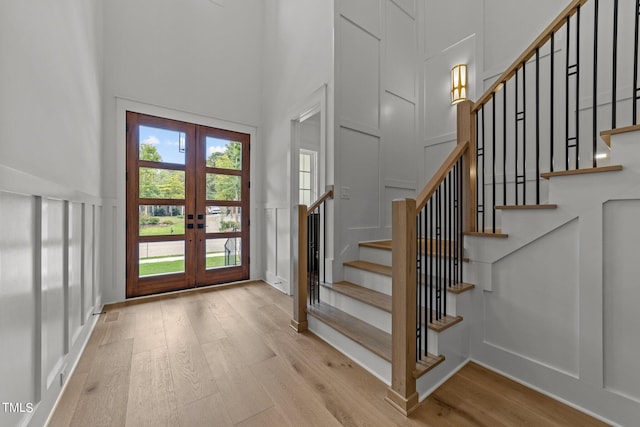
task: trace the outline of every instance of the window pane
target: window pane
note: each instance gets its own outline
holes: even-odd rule
[[[185,245],[184,241],[176,241],[174,242],[149,242],[139,243],[139,277],[176,273],[181,273],[185,271]]]
[[[169,130],[141,125],[139,128],[139,156],[140,160],[174,163],[184,165],[185,163],[186,141],[186,133],[173,130]]]
[[[215,174],[207,173],[206,180],[206,199],[209,200],[232,201],[241,201],[241,177],[233,175]]]
[[[241,231],[241,207],[233,206],[207,206],[206,225],[206,233],[231,232],[237,232]]]
[[[209,270],[218,268],[222,268],[230,266],[237,266],[241,265],[241,238],[223,238],[221,239],[207,239],[206,244],[206,268]]]
[[[210,137],[206,137],[206,164],[208,167],[225,169],[240,170],[242,169],[242,144],[238,142],[234,142],[226,140]]]
[[[185,172],[172,170],[148,168],[139,168],[139,198],[146,198],[175,199],[185,199]]]
[[[161,206],[139,205],[139,236],[172,235],[183,235],[185,227],[184,206]]]
[[[300,170],[303,171],[310,171],[310,167],[311,156],[307,154],[301,154],[300,157]]]
[[[300,188],[303,189],[309,189],[311,188],[311,184],[310,182],[311,178],[310,173],[301,172],[300,175]]]

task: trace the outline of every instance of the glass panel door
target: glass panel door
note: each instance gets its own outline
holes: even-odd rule
[[[127,297],[143,295],[244,279],[248,279],[249,173],[249,135],[217,129],[162,118],[127,112]]]

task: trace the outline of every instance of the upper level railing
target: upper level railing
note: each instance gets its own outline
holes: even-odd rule
[[[495,209],[505,205],[543,204],[546,200],[545,184],[541,177],[542,173],[597,167],[607,164],[608,147],[599,137],[600,131],[637,123],[637,102],[640,97],[638,85],[638,31],[640,0],[614,0],[603,2],[596,0],[573,0],[476,102],[471,112],[471,118],[458,118],[474,122],[477,167],[476,188],[477,197],[476,210],[477,231],[496,232],[500,222]],[[622,108],[629,111],[621,115]]]
[[[291,326],[299,332],[307,329],[307,316],[306,311],[308,303],[313,304],[320,301],[320,283],[325,278],[326,240],[326,201],[332,199],[334,194],[333,185],[311,206],[298,205],[298,225],[297,268],[294,289],[294,310]]]

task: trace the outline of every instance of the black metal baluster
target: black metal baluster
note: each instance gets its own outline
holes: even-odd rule
[[[514,173],[515,205],[519,205],[518,184],[518,149],[518,145],[519,113],[519,106],[518,104],[519,98],[518,94],[519,90],[519,77],[518,68],[515,71],[515,93],[514,124],[514,132],[515,136],[514,153],[515,157],[514,166]]]
[[[634,43],[634,60],[633,83],[633,96],[632,100],[633,104],[632,112],[633,116],[632,121],[632,125],[637,125],[637,102],[639,98],[639,94],[640,88],[638,88],[638,42],[640,18],[640,0],[636,0],[635,4]]]
[[[567,29],[566,32],[566,62],[565,85],[565,133],[566,137],[565,141],[565,170],[569,170],[569,143],[570,139],[569,132],[569,84],[570,68],[569,64],[570,58],[570,17],[567,17],[566,24]]]
[[[599,6],[599,0],[595,0],[594,7],[594,35],[593,58],[593,84],[592,107],[592,167],[597,167],[597,159],[596,155],[597,151],[597,141],[598,137],[597,124],[597,83],[598,69],[597,65],[598,55],[598,48]],[[637,31],[637,19],[636,21],[636,33]]]
[[[435,232],[434,231],[434,198],[433,195],[429,203],[429,214],[430,230],[429,237],[430,237],[428,242],[429,246],[429,269],[427,273],[427,279],[429,283],[429,290],[430,298],[429,305],[424,309],[428,310],[429,319],[429,323],[433,323],[433,309],[435,305],[434,292],[434,287],[435,285],[433,277],[434,277],[434,250],[433,245]]]
[[[539,76],[540,72],[539,68],[540,58],[540,53],[539,48],[536,48],[535,58],[536,56],[536,65],[535,72],[536,76],[535,89],[535,112],[536,120],[535,131],[536,145],[535,149],[536,155],[536,174],[535,178],[536,182],[536,204],[540,204],[540,134],[539,130],[540,126],[540,87]]]
[[[612,119],[611,128],[614,129],[616,128],[617,116],[616,118],[617,111],[617,107],[616,103],[617,97],[617,64],[618,36],[618,0],[614,0],[613,32],[612,63],[612,101],[611,99],[612,107]]]
[[[522,80],[522,95],[523,99],[522,104],[522,129],[523,127],[522,140],[523,145],[522,148],[522,169],[521,184],[523,188],[522,197],[523,205],[526,205],[527,201],[526,196],[526,60],[522,64],[522,71],[523,75]]]
[[[505,81],[502,88],[503,94],[503,205],[507,206],[507,81]]]
[[[481,147],[482,166],[481,170],[482,182],[481,192],[482,196],[482,204],[481,206],[482,210],[482,214],[481,231],[484,232],[485,230],[485,214],[486,202],[485,195],[486,184],[485,161],[485,112],[485,106],[484,104],[481,109],[482,129],[482,149]]]
[[[416,220],[417,225],[416,252],[416,291],[417,295],[416,302],[416,310],[417,315],[416,320],[416,336],[417,354],[416,359],[420,360],[422,356],[422,312],[421,308],[422,296],[422,264],[420,243],[422,234],[422,223],[423,211],[420,211]]]
[[[555,66],[555,33],[552,32],[550,42],[551,43],[550,48],[551,50],[550,55],[550,115],[549,113],[550,121],[550,172],[554,172],[554,92],[555,72],[554,74]]]
[[[576,136],[575,145],[575,169],[579,169],[580,152],[579,125],[579,105],[580,83],[580,71],[579,67],[580,63],[580,23],[581,9],[579,5],[577,8],[576,21],[576,51],[575,74],[576,83],[575,100],[575,138]]]
[[[454,271],[453,284],[458,283],[458,259],[457,255],[458,241],[458,224],[459,206],[458,202],[459,198],[458,185],[458,162],[456,162],[452,171],[453,175],[454,183],[453,185],[454,189],[454,218],[452,234],[453,238],[453,257],[452,261],[454,266]]]
[[[464,215],[464,207],[463,166],[463,162],[462,158],[458,161],[459,165],[458,169],[459,191],[459,219],[458,236],[459,264],[460,268],[459,281],[461,284],[464,280],[463,273],[463,268],[464,236],[464,225],[463,221]]]
[[[436,320],[440,320],[441,306],[441,280],[442,274],[440,253],[440,249],[442,238],[442,197],[441,195],[442,189],[441,185],[436,192],[437,196],[436,216],[437,214],[436,223],[436,280],[437,284],[436,291]]]
[[[492,232],[495,233],[496,231],[496,181],[496,172],[495,168],[496,160],[496,110],[495,91],[492,95]]]

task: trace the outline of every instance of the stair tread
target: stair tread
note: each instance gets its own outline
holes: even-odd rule
[[[556,209],[558,205],[554,204],[539,204],[535,205],[510,205],[496,206],[495,209],[502,210],[521,210],[552,209]]]
[[[432,330],[436,332],[441,332],[462,321],[464,317],[460,316],[456,316],[446,315],[447,316],[442,316],[439,320],[435,320],[431,322],[428,322],[427,327]],[[428,312],[423,306],[421,310],[422,314],[422,320],[427,320],[427,314]],[[431,310],[434,319],[436,316],[435,310]]]
[[[485,237],[498,238],[507,238],[509,234],[506,234],[498,232],[494,233],[490,232],[465,232],[464,234],[467,236]]]
[[[308,306],[307,313],[315,317],[385,360],[391,363],[392,347],[392,340],[391,335],[367,323],[344,312],[328,304],[322,303],[318,303]]]
[[[636,131],[640,130],[640,125],[634,125],[618,128],[607,130],[600,132],[601,139],[610,147],[611,146],[610,139],[612,135],[621,134],[623,133]]]
[[[392,300],[391,296],[385,294],[347,281],[342,281],[331,284],[324,284],[324,286],[337,292],[355,299],[390,313],[392,310]]]
[[[392,249],[392,240],[383,240],[381,241],[377,241],[363,242],[359,243],[360,248],[361,247],[371,248],[375,249],[391,251]],[[446,251],[450,245],[450,241],[440,240],[441,244],[441,248]],[[427,257],[431,255],[431,253],[429,245],[430,239],[427,239],[427,247],[428,249],[426,253]],[[423,238],[422,247],[423,254],[425,254],[424,249],[425,244]],[[463,262],[468,262],[471,261],[467,258],[463,258]],[[441,255],[441,257],[446,258],[451,258],[447,255]]]
[[[382,240],[380,241],[376,241],[360,242],[359,245],[361,247],[365,247],[377,249],[390,250],[392,249],[392,241],[390,240]]]
[[[582,174],[597,173],[605,172],[620,171],[623,169],[622,165],[612,165],[606,166],[593,168],[589,168],[579,169],[564,171],[551,172],[543,173],[540,176],[545,179],[548,179],[552,177],[565,176],[569,176]]]
[[[473,289],[475,288],[475,285],[473,284],[461,282],[447,288],[448,292],[455,294],[459,294]]]
[[[416,368],[413,372],[413,376],[416,380],[434,368],[439,364],[445,360],[445,356],[443,355],[436,356],[428,352],[427,355],[422,357],[416,364]]]
[[[359,260],[354,261],[346,262],[343,265],[358,269],[372,272],[382,274],[388,276],[392,276],[392,267],[390,266]]]

